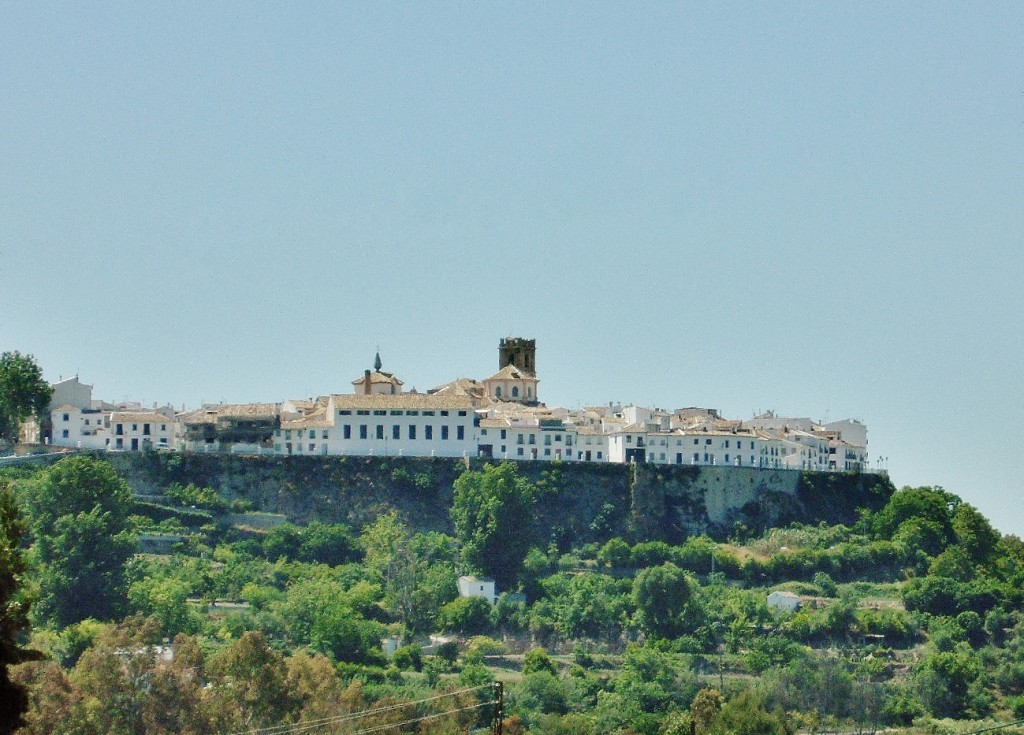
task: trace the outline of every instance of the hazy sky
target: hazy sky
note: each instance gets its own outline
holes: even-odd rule
[[[421,391],[456,377],[486,377],[497,369],[497,340],[512,335],[537,338],[541,399],[570,407],[614,401],[662,407],[711,406],[736,419],[763,410],[818,419],[860,418],[868,424],[871,456],[885,458],[896,485],[940,484],[979,507],[1003,531],[1024,535],[1021,441],[1024,306],[1024,3],[1002,3],[358,3],[75,3],[0,2],[0,347],[34,354],[51,381],[78,373],[99,398],[196,405],[203,401],[269,401],[347,391],[380,349],[385,367]]]

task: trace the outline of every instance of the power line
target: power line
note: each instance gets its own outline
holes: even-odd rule
[[[461,712],[477,709],[498,703],[495,700],[446,711],[423,716],[402,722],[376,726],[368,729],[355,731],[352,735],[363,735],[388,729],[401,727],[423,721],[437,718]]]
[[[1018,719],[1018,720],[986,727],[964,733],[963,735],[977,735],[977,734],[1001,729],[1024,724],[1024,719]]]
[[[422,699],[365,710],[358,712],[311,720],[234,732],[227,735],[292,735],[318,727],[364,718],[420,705],[433,701],[492,687],[491,683],[430,696]],[[496,700],[475,705],[479,707],[497,703]]]

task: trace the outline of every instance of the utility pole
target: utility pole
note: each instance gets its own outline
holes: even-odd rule
[[[495,703],[494,715],[492,721],[492,731],[493,735],[502,735],[503,721],[503,708],[504,704],[503,695],[503,683],[500,681],[495,681],[493,685],[494,689]]]

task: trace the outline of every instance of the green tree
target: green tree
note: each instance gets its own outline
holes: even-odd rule
[[[13,492],[5,481],[0,478],[0,735],[11,733],[23,724],[22,717],[28,706],[28,699],[24,690],[10,680],[10,667],[22,661],[26,656],[17,644],[17,636],[27,625],[27,603],[20,597],[19,580],[26,567],[20,549],[20,539],[25,529],[24,523],[18,512]]]
[[[543,648],[536,647],[531,649],[525,654],[522,669],[523,675],[539,672],[546,672],[554,676],[557,672],[554,662]]]
[[[395,511],[381,516],[362,530],[358,542],[365,555],[365,563],[371,572],[381,580],[384,593],[383,606],[413,632],[426,632],[430,630],[441,607],[457,596],[454,540],[444,534],[434,533],[412,534]]]
[[[218,730],[224,731],[246,730],[276,726],[298,705],[288,690],[286,677],[287,673],[283,658],[271,648],[263,636],[257,632],[248,632],[232,645],[213,656],[208,667],[216,704]]]
[[[462,546],[463,557],[469,566],[494,578],[499,590],[506,590],[514,584],[521,565],[530,547],[530,528],[538,492],[535,486],[519,475],[515,465],[508,463],[485,466],[481,472],[464,472],[455,482],[451,514],[458,539]]]
[[[956,536],[958,545],[965,551],[973,563],[981,565],[989,564],[993,558],[1000,540],[1000,535],[980,512],[970,504],[961,503],[953,513],[952,524]]]
[[[789,735],[789,729],[782,713],[767,710],[761,695],[750,689],[744,689],[733,699],[724,704],[718,716],[711,725],[710,732],[714,735]]]
[[[633,597],[641,630],[651,636],[670,639],[694,631],[702,622],[702,611],[695,597],[695,583],[687,573],[669,561],[660,566],[647,568],[640,572],[634,580]]]
[[[9,351],[0,354],[0,438],[13,443],[17,441],[20,425],[26,419],[33,416],[41,419],[47,409],[53,390],[42,377],[42,372],[31,355],[23,355],[16,351]]]
[[[724,698],[719,691],[713,688],[704,688],[698,692],[690,706],[689,712],[697,732],[702,735],[708,731],[720,712],[724,702]]]
[[[953,510],[960,504],[959,498],[938,487],[924,487],[914,488],[906,487],[893,494],[887,504],[873,516],[874,533],[880,538],[903,541],[913,548],[920,548],[931,556],[937,555],[955,539],[952,517]]]
[[[490,627],[491,604],[484,599],[479,597],[460,598],[460,597],[448,603],[441,608],[438,614],[438,622],[442,630],[467,634],[474,634],[486,632]]]
[[[128,513],[131,501],[130,489],[109,464],[86,456],[76,456],[62,460],[43,472],[37,480],[29,484],[27,494],[30,525],[34,540],[33,551],[41,566],[39,598],[33,615],[63,627],[87,618],[111,619],[121,607],[125,598],[124,565],[135,550],[135,541],[130,531]]]

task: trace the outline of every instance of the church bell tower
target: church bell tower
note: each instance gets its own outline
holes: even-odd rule
[[[499,370],[511,364],[525,374],[536,378],[536,364],[535,360],[536,346],[536,340],[516,337],[508,337],[500,340],[499,347]]]

